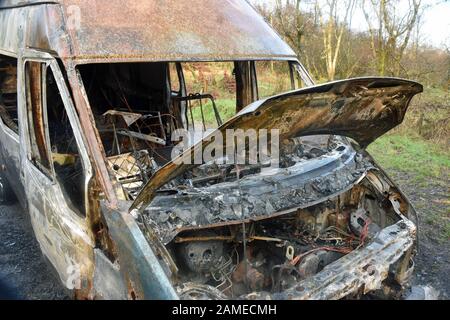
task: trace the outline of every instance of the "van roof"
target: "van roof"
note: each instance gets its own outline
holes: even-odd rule
[[[121,0],[98,0],[94,1],[76,0],[45,1],[40,0],[3,0],[0,7],[6,8],[16,5],[21,7],[26,6],[31,10],[42,11],[44,7],[46,13],[42,12],[29,16],[38,21],[30,22],[39,35],[27,38],[33,42],[33,37],[40,39],[39,45],[43,43],[42,36],[53,37],[47,40],[51,51],[56,51],[61,58],[75,59],[80,63],[100,62],[119,60],[171,61],[184,60],[233,60],[256,59],[295,59],[295,53],[264,20],[246,0],[192,0],[188,1],[170,0],[142,0],[128,1],[126,7]],[[63,20],[68,38],[63,41],[60,31]],[[59,14],[55,13],[55,7],[59,7]],[[32,42],[29,46],[36,47]],[[5,10],[11,12],[20,10]]]

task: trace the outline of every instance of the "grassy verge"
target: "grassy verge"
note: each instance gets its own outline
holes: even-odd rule
[[[372,144],[368,150],[384,169],[391,173],[392,175],[406,193],[413,196],[413,203],[418,210],[421,217],[421,221],[433,232],[427,234],[441,242],[446,242],[450,240],[450,197],[448,193],[450,177],[450,151],[446,149],[445,145],[425,140],[418,136],[412,136],[396,133],[383,136]]]
[[[448,180],[450,171],[450,152],[430,142],[424,140],[418,137],[413,137],[405,135],[395,134],[383,136],[372,144],[368,150],[383,167],[389,170],[400,170],[411,174],[418,183],[426,180],[440,178],[438,179]]]
[[[217,99],[215,101],[218,111],[223,122],[224,122],[231,118],[235,113],[236,107],[236,103],[234,99]],[[212,106],[212,104],[209,100],[208,102],[203,104],[203,114],[205,119],[205,123],[210,127],[216,128],[217,124],[216,120]],[[193,106],[192,112],[195,123],[202,123],[201,109],[198,103],[196,106]],[[190,120],[190,114],[189,117]]]

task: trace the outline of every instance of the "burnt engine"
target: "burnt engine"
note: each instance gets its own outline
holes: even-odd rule
[[[282,292],[300,281],[318,273],[325,267],[343,256],[364,245],[374,237],[380,229],[396,222],[397,218],[391,208],[378,206],[376,197],[368,187],[363,185],[355,187],[351,190],[325,202],[305,209],[299,209],[291,213],[260,220],[195,231],[188,231],[179,233],[168,246],[174,257],[179,268],[180,296],[185,299],[197,298],[237,297],[255,292]]]
[[[173,282],[181,299],[220,299],[246,297],[263,293],[279,293],[320,272],[327,266],[370,242],[380,230],[397,222],[399,217],[389,198],[389,187],[381,185],[381,180],[375,183],[368,178],[370,172],[374,167],[367,159],[359,155],[348,143],[329,137],[310,137],[283,142],[280,169],[264,171],[264,164],[239,167],[226,165],[208,164],[197,167],[178,177],[159,191],[152,203],[144,211],[145,226],[155,234],[151,238],[158,238],[170,257]]]

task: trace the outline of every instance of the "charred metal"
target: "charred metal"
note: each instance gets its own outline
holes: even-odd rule
[[[55,268],[63,284],[79,299],[330,299],[357,298],[368,294],[383,297],[399,297],[413,272],[416,243],[416,213],[404,195],[365,150],[370,143],[402,122],[411,99],[423,90],[421,85],[408,80],[391,78],[357,78],[316,85],[290,48],[264,21],[246,1],[140,1],[124,6],[121,0],[108,1],[108,10],[99,10],[100,3],[75,0],[53,1],[7,1],[0,2],[0,185],[4,196],[10,188],[30,214],[33,230],[44,254]],[[170,136],[178,129],[212,131],[209,135],[193,143],[179,157],[186,158],[211,144],[211,136],[230,130],[280,130],[280,166],[275,168],[263,161],[253,164],[225,164],[215,161],[198,164],[179,164],[170,156],[177,143]],[[227,119],[221,112],[220,102],[213,90],[198,89],[189,82],[188,73],[196,74],[192,64],[226,65],[226,85],[233,95],[235,114]],[[288,87],[264,97],[258,85],[258,63],[283,63]],[[68,9],[71,5],[79,8],[82,19],[76,28],[67,24]],[[69,270],[76,270],[79,276],[74,283]],[[212,124],[204,118],[208,111],[212,116]]]

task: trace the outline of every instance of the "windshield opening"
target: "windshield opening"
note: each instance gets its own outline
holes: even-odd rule
[[[263,98],[302,87],[301,76],[296,62],[282,61],[234,61],[229,62],[193,62],[119,63],[83,65],[78,67],[89,101],[95,121],[108,161],[108,165],[132,200],[142,186],[157,169],[171,160],[172,150],[177,142],[172,141],[173,133],[180,129],[201,132],[217,128],[250,103]]]

